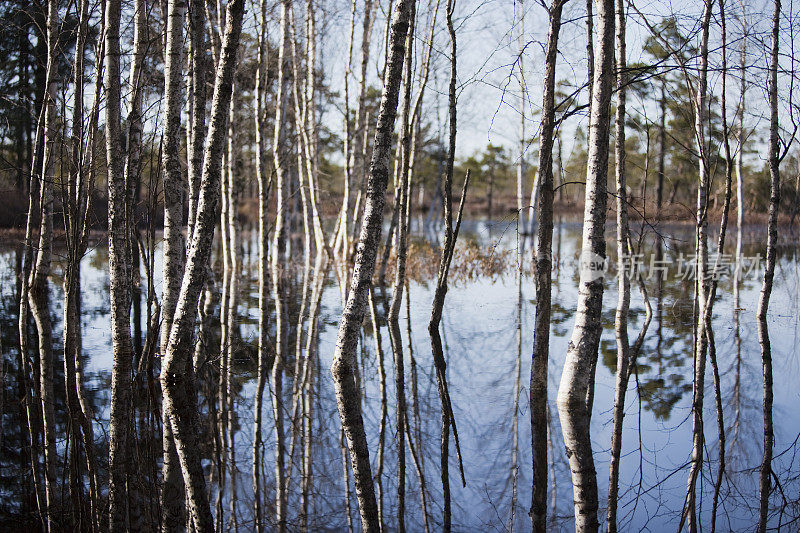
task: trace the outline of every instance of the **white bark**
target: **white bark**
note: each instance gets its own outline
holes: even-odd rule
[[[397,455],[398,462],[397,471],[397,528],[400,533],[405,532],[405,488],[406,466],[406,444],[405,437],[407,421],[406,405],[404,357],[399,320],[399,312],[403,296],[403,289],[405,285],[405,270],[407,250],[407,227],[408,221],[406,211],[411,149],[411,130],[410,117],[415,10],[413,5],[406,37],[404,72],[404,90],[399,148],[401,158],[395,161],[396,176],[395,203],[397,222],[394,235],[396,252],[396,260],[395,277],[392,288],[392,298],[387,314],[387,320],[394,359],[395,369]]]
[[[778,212],[780,205],[780,177],[781,145],[778,112],[778,80],[781,0],[774,0],[768,85],[770,116],[769,145],[770,193],[766,262],[763,282],[757,310],[759,343],[761,348],[764,398],[763,403],[763,456],[760,468],[760,498],[758,532],[766,533],[772,478],[772,462],[774,441],[773,418],[773,380],[772,357],[767,318],[777,258],[778,234]]]
[[[189,199],[189,222],[188,235],[190,239],[193,232],[202,170],[204,143],[206,131],[206,107],[207,99],[205,50],[206,52],[204,2],[200,0],[191,0],[191,7],[189,13],[189,27],[191,50],[191,56],[189,60],[191,72],[190,117],[188,143],[188,154],[187,161],[188,165]]]
[[[190,517],[197,532],[214,531],[213,523],[199,451],[199,439],[202,434],[199,424],[192,362],[193,334],[199,297],[203,287],[214,233],[216,205],[219,199],[222,155],[225,147],[226,125],[232,90],[236,55],[241,31],[244,8],[244,0],[232,0],[226,6],[226,24],[219,63],[217,67],[211,111],[211,118],[206,145],[196,222],[173,324],[162,366],[161,381],[167,420],[173,436],[186,490]]]
[[[127,192],[124,179],[124,163],[119,147],[122,141],[120,110],[120,48],[119,41],[121,4],[118,0],[108,0],[106,6],[106,50],[105,65],[106,121],[106,146],[108,166],[109,200],[109,258],[112,331],[112,344],[114,352],[112,375],[111,422],[111,435],[109,445],[110,481],[109,488],[110,510],[110,529],[120,531],[127,530],[130,526],[128,519],[128,481],[131,420],[131,378],[133,353],[130,326],[130,306],[131,302],[129,289],[130,269],[128,250],[129,227],[127,217]]]
[[[698,304],[694,351],[694,369],[692,410],[693,428],[693,446],[686,501],[681,523],[688,519],[688,528],[693,533],[698,529],[695,501],[695,488],[697,479],[701,471],[705,444],[703,426],[704,384],[708,340],[705,330],[705,322],[703,318],[707,316],[708,296],[711,287],[707,278],[708,266],[708,207],[710,180],[710,165],[707,136],[707,86],[709,29],[713,0],[706,0],[701,25],[701,30],[697,87],[691,90],[695,117],[695,135],[699,156],[699,166],[696,223],[696,245],[697,263],[696,274],[697,300]]]
[[[414,0],[400,0],[392,24],[389,54],[367,188],[367,196],[353,273],[352,281],[339,329],[333,363],[331,369],[336,390],[337,404],[351,455],[358,501],[363,531],[372,533],[380,530],[379,518],[369,460],[369,453],[363,424],[359,394],[355,379],[358,336],[364,316],[380,238],[385,192],[388,181],[392,135],[398,100],[405,50],[405,38],[408,28]]]
[[[43,159],[41,165],[40,188],[40,221],[37,252],[28,283],[30,288],[29,303],[38,334],[39,368],[39,397],[43,429],[44,455],[46,530],[51,530],[59,524],[54,513],[57,495],[57,458],[53,381],[54,365],[52,349],[52,326],[50,317],[48,277],[50,273],[53,235],[53,186],[55,179],[55,161],[58,129],[56,111],[57,84],[58,1],[48,0],[47,7],[46,36],[47,40],[47,60],[45,90],[43,98]]]
[[[164,238],[165,242],[164,259],[162,309],[163,322],[161,346],[162,352],[166,347],[182,278],[186,252],[182,232],[183,179],[180,158],[180,144],[183,52],[184,44],[183,27],[186,11],[186,0],[169,0],[167,20],[167,47],[165,55],[164,77],[165,81],[164,104],[165,109],[164,142],[162,162],[164,179]]]
[[[374,21],[374,10],[376,2],[372,0],[364,0],[361,46],[360,75],[359,82],[355,129],[353,139],[353,149],[351,153],[351,166],[350,175],[352,179],[358,180],[359,187],[352,215],[353,220],[357,220],[359,215],[367,177],[365,161],[367,157],[366,144],[368,133],[366,96],[367,88],[367,71],[370,55],[372,29]],[[354,230],[353,239],[357,238],[357,226]]]
[[[228,456],[227,461],[230,474],[230,488],[228,495],[230,508],[229,527],[238,530],[236,510],[237,502],[236,467],[233,388],[232,383],[233,373],[232,369],[236,346],[238,296],[240,271],[238,218],[238,187],[236,181],[236,160],[237,154],[235,129],[235,99],[236,87],[234,83],[229,109],[226,158],[227,162],[224,179],[227,183],[223,190],[227,192],[227,220],[222,221],[227,227],[227,244],[229,259],[228,297],[226,303],[226,308],[221,311],[227,314],[226,324],[227,332],[225,336],[227,341],[223,348],[226,353],[221,360],[225,363],[219,378],[225,380],[226,402],[221,412],[225,420],[228,443]]]
[[[575,323],[569,345],[559,388],[557,400],[563,435],[572,474],[576,531],[595,531],[599,528],[597,483],[589,430],[590,408],[587,404],[587,396],[593,381],[601,332],[603,285],[601,273],[584,263],[580,272],[579,291]],[[613,59],[614,19],[614,0],[597,0],[598,41],[592,97],[582,245],[582,262],[591,261],[593,265],[605,259],[606,182],[607,178],[611,88],[614,71]]]
[[[258,210],[259,253],[258,257],[259,284],[258,288],[259,300],[257,377],[257,386],[254,404],[254,434],[252,454],[252,469],[255,529],[257,533],[262,533],[264,527],[261,488],[261,468],[263,441],[262,436],[262,416],[263,394],[267,378],[270,342],[269,341],[269,266],[268,205],[270,186],[266,168],[266,144],[262,131],[265,126],[265,115],[262,102],[265,97],[267,39],[266,32],[267,0],[260,0],[259,43],[254,98],[255,120],[256,162],[256,175],[258,183]]]
[[[285,445],[283,403],[283,377],[284,365],[288,347],[288,317],[286,313],[286,274],[283,262],[286,257],[286,227],[288,191],[290,178],[288,168],[291,155],[291,141],[287,124],[292,85],[290,54],[290,17],[292,6],[291,0],[282,0],[281,5],[278,92],[276,96],[275,126],[273,138],[273,149],[276,180],[277,208],[272,259],[273,297],[275,302],[276,324],[275,357],[272,370],[272,397],[274,424],[276,433],[275,462],[276,486],[275,519],[279,533],[286,530],[286,517],[287,496],[285,478]]]
[[[182,231],[183,221],[183,180],[180,158],[181,97],[183,58],[183,27],[186,10],[186,0],[169,0],[168,4],[164,74],[165,84],[164,95],[165,117],[163,151],[162,157],[164,201],[164,238],[163,287],[161,306],[162,319],[161,338],[161,354],[166,352],[183,275],[186,253]],[[165,403],[162,402],[164,427],[162,433],[163,449],[162,527],[166,531],[180,530],[185,523],[183,516],[184,491],[180,484],[179,467]]]
[[[617,510],[619,495],[619,473],[625,403],[628,382],[629,368],[632,363],[628,337],[628,316],[630,305],[630,275],[626,268],[629,263],[625,260],[630,254],[628,247],[629,227],[626,182],[626,82],[626,33],[625,6],[623,0],[616,0],[616,70],[617,96],[615,126],[616,191],[618,299],[615,317],[615,326],[617,350],[616,379],[613,414],[607,519],[607,529],[609,533],[617,533]]]

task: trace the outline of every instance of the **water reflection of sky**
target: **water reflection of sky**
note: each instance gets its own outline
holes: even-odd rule
[[[528,411],[528,387],[535,303],[528,249],[523,252],[524,273],[520,285],[511,264],[506,275],[451,284],[441,328],[468,486],[458,484],[455,454],[451,447],[451,479],[454,529],[492,531],[510,528],[513,478],[518,477],[514,524],[527,530],[531,480],[530,425]],[[628,392],[623,445],[619,517],[622,530],[662,530],[667,523],[676,525],[683,503],[691,449],[692,282],[668,279],[659,290],[652,279],[647,285],[654,315]],[[713,320],[728,445],[728,476],[722,486],[719,530],[751,530],[757,519],[757,482],[762,443],[762,376],[755,315],[761,280],[745,280],[741,285],[737,328],[730,279],[721,280]],[[785,524],[798,516],[799,465],[794,445],[800,431],[798,375],[798,310],[800,306],[800,265],[794,248],[781,249],[769,319],[775,379],[775,471],[788,502],[781,515],[782,492],[774,491],[772,525]],[[557,224],[553,247],[560,260],[554,272],[549,394],[553,445],[551,491],[556,506],[553,527],[571,530],[572,490],[554,400],[572,324],[577,295],[575,262],[580,244],[579,224]],[[318,347],[321,377],[316,409],[315,488],[316,525],[336,528],[344,526],[341,458],[338,451],[339,422],[327,369],[332,358],[341,303],[339,289],[330,281],[324,294]],[[433,286],[432,282],[410,282],[411,345],[417,368],[422,459],[429,491],[428,512],[434,525],[441,514],[441,490],[438,478],[440,412],[427,330]],[[82,264],[83,345],[87,374],[99,395],[99,423],[106,425],[111,361],[106,249],[100,244],[92,248]],[[604,300],[604,327],[591,430],[603,507],[608,470],[616,352],[613,324],[617,279],[607,279]],[[240,429],[235,439],[240,447],[241,498],[248,499],[252,424],[253,370],[245,355],[235,370],[242,386],[236,403]],[[362,370],[365,392],[365,420],[374,464],[377,456],[380,393],[372,329],[366,321]],[[717,429],[711,365],[707,366],[705,406],[706,464],[701,482],[703,521],[708,523],[717,468]],[[395,506],[394,382],[388,331],[382,330],[389,402],[384,479],[384,502],[390,516]],[[516,249],[521,239],[513,223],[464,223],[462,238],[477,241],[483,248]],[[241,277],[240,334],[244,342],[253,342],[257,332],[257,292],[255,266],[246,263]],[[411,531],[422,527],[417,478],[411,458],[407,457],[407,524]],[[0,248],[1,293],[5,300],[14,290],[14,248]],[[667,259],[692,250],[692,230],[670,229],[678,238],[668,239],[663,250]],[[633,340],[644,319],[643,301],[634,284],[632,291],[630,335]],[[271,407],[267,396],[264,405],[267,479],[272,475]],[[401,312],[409,403],[411,384],[405,303]],[[747,232],[745,254],[764,253],[761,235]],[[54,329],[61,330],[60,290],[53,284]],[[515,409],[518,417],[518,457],[513,463],[513,424]],[[253,237],[244,241],[245,260],[256,260]],[[156,256],[156,290],[160,293],[161,253]],[[608,248],[612,262],[616,256],[612,229]],[[521,375],[519,399],[514,398],[516,374]],[[521,355],[518,350],[518,318],[521,324]],[[651,232],[643,245],[652,252]],[[14,348],[3,345],[3,353],[11,355]]]

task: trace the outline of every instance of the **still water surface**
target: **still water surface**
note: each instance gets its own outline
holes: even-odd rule
[[[459,483],[454,453],[450,452],[454,531],[528,530],[532,475],[528,389],[536,295],[530,265],[530,243],[524,243],[512,223],[471,221],[462,225],[461,245],[481,252],[489,270],[469,261],[465,253],[454,259],[455,276],[448,293],[442,327],[449,382],[464,460],[466,488]],[[691,450],[693,279],[682,274],[690,263],[694,236],[691,228],[661,228],[663,262],[650,264],[657,238],[645,227],[641,261],[654,316],[627,392],[619,512],[621,531],[676,531],[684,501]],[[734,301],[734,284],[729,272],[722,273],[713,320],[727,439],[728,473],[722,485],[718,530],[754,530],[758,515],[758,474],[763,444],[761,359],[756,328],[756,309],[762,276],[756,257],[765,253],[765,234],[759,227],[744,232],[738,301]],[[781,487],[772,494],[770,523],[775,528],[796,530],[800,506],[800,459],[797,455],[800,432],[799,342],[800,248],[786,243],[780,249],[769,319],[774,369],[775,460],[772,466]],[[339,288],[331,275],[323,296],[319,327],[313,458],[313,529],[340,530],[347,527],[337,411],[328,372],[342,306]],[[549,399],[551,419],[550,476],[551,527],[555,530],[571,530],[572,488],[554,399],[575,314],[581,224],[561,221],[555,227]],[[427,328],[435,282],[424,269],[411,270],[408,304],[401,313],[407,373],[412,364],[416,372],[418,423],[409,417],[427,483],[429,520],[435,530],[441,515],[441,491],[438,474],[440,421],[439,402]],[[256,236],[245,234],[239,290],[239,347],[234,365],[239,524],[247,528],[252,502],[250,474],[258,310]],[[111,347],[106,249],[102,242],[92,247],[82,263],[82,320],[87,388],[95,405],[97,440],[107,439]],[[592,421],[592,436],[602,508],[607,488],[616,351],[613,323],[617,296],[614,266],[605,278],[604,323]],[[4,435],[19,433],[19,419],[12,414],[14,372],[17,367],[16,299],[19,246],[0,243],[0,319],[5,385]],[[375,465],[380,416],[380,391],[372,326],[367,318],[360,351],[365,423]],[[712,367],[707,366],[705,411],[706,455],[698,499],[704,524],[708,524],[717,469],[717,416],[714,406]],[[385,325],[381,336],[386,364],[389,407],[383,487],[388,525],[396,509],[396,452],[392,357]],[[12,512],[19,495],[10,476],[18,459],[8,436],[2,444],[0,491],[3,512]],[[407,453],[406,525],[411,532],[423,529],[417,474]],[[264,401],[265,476],[268,500],[274,495],[274,435],[269,392]],[[55,264],[50,282],[55,339],[61,344],[61,265]],[[634,339],[644,319],[644,301],[633,283],[629,335]],[[438,237],[435,230],[417,228],[412,237],[419,250]],[[291,488],[289,524],[296,520],[300,485]],[[406,376],[409,409],[414,409],[411,374]],[[609,228],[609,256],[614,265],[613,228]],[[155,284],[160,295],[160,260],[157,256]],[[297,303],[290,303],[291,324],[296,325]],[[659,266],[665,277],[660,280],[651,266]],[[299,301],[299,282],[291,294]],[[385,300],[375,302],[381,315]],[[358,522],[353,498],[353,520]],[[722,257],[723,266],[734,259]]]

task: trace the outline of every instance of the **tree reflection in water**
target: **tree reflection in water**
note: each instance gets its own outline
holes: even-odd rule
[[[519,377],[529,375],[535,293],[527,256],[520,277],[515,274],[516,234],[507,224],[465,221],[453,265],[441,330],[450,394],[458,427],[467,485],[451,483],[454,531],[527,529],[531,456],[527,385]],[[646,279],[654,318],[630,379],[621,458],[619,516],[620,530],[660,530],[664,524],[678,524],[685,494],[685,475],[691,449],[692,282],[668,275]],[[340,291],[328,268],[312,269],[303,308],[303,263],[286,275],[285,310],[288,327],[282,387],[286,436],[287,530],[347,530],[348,524],[335,399],[328,372],[341,305]],[[721,278],[713,320],[727,439],[727,471],[720,489],[719,530],[751,530],[758,520],[758,469],[762,456],[762,381],[755,311],[761,280],[744,276],[736,284],[732,278]],[[427,328],[435,281],[437,251],[420,229],[410,235],[407,300],[400,317],[406,362],[408,468],[405,483],[406,529],[413,531],[441,529],[442,493],[439,472],[441,409]],[[800,266],[795,248],[779,248],[773,298],[776,314],[768,316],[775,381],[775,442],[773,491],[769,503],[769,524],[795,524],[800,511],[795,498],[799,489],[797,442],[800,426],[795,407]],[[0,452],[0,515],[4,523],[30,527],[38,518],[31,480],[17,334],[19,247],[0,246],[0,344],[3,356],[2,437]],[[258,255],[256,231],[242,233],[237,318],[231,339],[230,428],[235,449],[238,526],[247,529],[253,526],[252,451],[258,351]],[[392,295],[374,291],[375,322],[365,321],[359,348],[359,379],[365,423],[384,525],[392,527],[397,509],[397,429],[392,359],[385,313]],[[580,225],[561,221],[555,227],[548,414],[549,528],[570,530],[572,522],[572,488],[554,401],[575,309],[575,263],[580,237]],[[106,458],[110,370],[107,250],[96,243],[82,263],[81,319],[87,396],[94,414],[96,458]],[[601,513],[605,505],[616,359],[612,309],[605,309],[591,433],[600,489]],[[217,429],[222,419],[215,401],[219,362],[210,356],[199,373],[204,465],[214,501],[222,455]],[[264,517],[275,517],[274,434],[270,402],[264,402],[262,419],[261,494]],[[158,477],[152,465],[160,450],[151,432],[159,427],[147,393],[137,397],[138,462],[147,479]],[[58,362],[63,358],[62,265],[56,245],[50,282],[54,348]],[[697,507],[701,521],[709,521],[716,473],[716,430],[707,429],[707,454]],[[62,364],[54,365],[60,484],[63,480],[67,427]],[[674,238],[663,241],[662,256],[674,262],[691,247],[691,233],[671,227]],[[630,331],[638,331],[644,316],[641,298],[632,290]],[[214,319],[208,354],[219,353],[219,319]],[[756,255],[762,245],[745,233],[743,256]],[[642,241],[644,255],[659,252],[656,238],[649,232]],[[142,297],[139,327],[147,338],[147,301]],[[218,509],[231,510],[228,476]],[[143,491],[144,505],[157,509],[157,493]],[[614,275],[606,278],[607,300],[616,299]],[[711,429],[715,418],[713,402],[704,411]],[[148,391],[146,365],[140,365],[142,390]],[[450,475],[457,475],[457,458],[450,453]],[[353,499],[351,521],[359,522]],[[101,483],[106,483],[105,466],[101,464]],[[274,316],[268,340],[274,342]]]

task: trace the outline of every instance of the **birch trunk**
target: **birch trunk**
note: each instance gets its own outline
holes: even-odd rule
[[[286,287],[286,271],[281,263],[286,257],[286,227],[288,191],[290,177],[288,168],[291,156],[291,141],[287,124],[292,84],[290,55],[291,51],[290,22],[292,3],[288,0],[282,0],[281,5],[278,92],[276,96],[275,126],[273,140],[273,147],[277,201],[272,260],[273,298],[275,300],[276,322],[275,358],[272,369],[272,395],[273,413],[276,436],[275,458],[276,492],[275,508],[277,529],[280,533],[286,530],[286,517],[287,496],[285,478],[285,449],[283,393],[283,374],[288,345],[288,330],[285,295]]]
[[[538,169],[539,176],[539,205],[536,211],[538,229],[535,265],[536,287],[536,312],[530,382],[530,407],[532,455],[533,459],[531,517],[533,531],[542,533],[547,530],[547,446],[548,424],[547,419],[548,389],[549,347],[551,306],[553,210],[554,183],[553,174],[553,148],[555,124],[555,81],[562,10],[565,0],[554,0],[549,9],[549,31],[546,51]]]
[[[685,507],[680,526],[687,519],[689,530],[694,533],[698,528],[695,504],[696,496],[695,490],[697,478],[702,468],[703,450],[705,444],[703,426],[704,384],[708,341],[705,331],[704,318],[707,314],[708,296],[710,289],[707,277],[708,267],[708,223],[707,219],[710,181],[710,164],[706,136],[708,52],[709,29],[713,0],[706,0],[701,25],[701,37],[697,86],[692,92],[695,121],[695,135],[699,156],[699,166],[696,223],[696,253],[697,257],[696,284],[698,306],[695,336],[692,415],[693,425],[693,447]]]
[[[519,470],[518,464],[519,458],[519,416],[523,343],[523,332],[522,328],[523,320],[523,267],[522,262],[518,261],[515,275],[517,284],[517,294],[515,323],[517,351],[514,378],[512,413],[511,448],[511,467],[510,471],[511,483],[511,499],[509,523],[508,530],[513,533],[517,511],[517,502]]]
[[[164,69],[165,89],[164,95],[165,117],[162,158],[164,201],[164,238],[163,289],[161,307],[162,324],[161,335],[161,354],[166,353],[183,275],[186,253],[182,230],[183,180],[180,161],[181,95],[183,56],[183,26],[186,10],[186,0],[169,0],[167,10],[166,44]],[[176,531],[184,526],[183,510],[184,490],[181,484],[179,466],[165,402],[162,402],[164,427],[162,437],[163,449],[162,528],[166,531]]]
[[[265,127],[265,115],[262,105],[265,95],[265,90],[268,46],[266,33],[267,13],[267,0],[260,0],[260,19],[256,81],[254,93],[255,122],[256,176],[258,183],[258,189],[259,279],[258,293],[259,297],[257,385],[254,407],[254,432],[252,469],[255,529],[257,533],[262,533],[264,529],[261,487],[262,450],[263,446],[262,431],[263,394],[266,383],[269,361],[269,263],[268,206],[270,186],[266,168],[266,143],[262,132]]]
[[[136,200],[140,183],[142,166],[143,104],[145,82],[144,77],[144,66],[147,50],[147,8],[145,0],[136,0],[134,7],[134,36],[133,51],[129,77],[130,94],[129,111],[127,118],[126,153],[124,164],[125,204],[125,221],[128,233],[126,252],[126,262],[129,273],[130,286],[136,293],[138,302],[140,291],[140,283],[138,253],[138,230],[135,218]],[[144,478],[139,474],[140,470],[134,467],[132,460],[128,460],[129,487],[129,503],[130,529],[140,530],[144,527],[143,520],[144,501],[142,495]],[[140,327],[140,316],[135,314],[133,320],[135,329]],[[135,412],[131,412],[131,425]],[[135,312],[139,305],[134,304]],[[141,356],[141,343],[138,347]]]
[[[236,474],[237,474],[235,449],[234,404],[232,381],[233,375],[233,363],[237,340],[237,314],[240,267],[239,252],[239,236],[237,215],[238,211],[238,192],[236,180],[236,137],[234,132],[236,84],[233,85],[229,109],[227,143],[227,167],[225,172],[227,184],[227,220],[222,222],[228,226],[227,237],[229,260],[229,284],[226,308],[221,311],[227,313],[225,355],[222,359],[226,364],[219,378],[225,380],[226,400],[225,408],[222,412],[225,418],[228,443],[228,467],[230,471],[230,490],[228,495],[230,508],[229,527],[238,530],[236,511],[237,495]]]
[[[88,169],[88,176],[80,183],[84,190],[84,198],[77,203],[83,206],[82,241],[80,245],[84,254],[88,244],[89,220],[88,215],[92,188],[95,184],[97,152],[99,148],[95,142],[98,134],[97,125],[99,121],[100,103],[103,94],[103,68],[105,53],[105,18],[103,18],[100,31],[100,37],[95,45],[95,57],[102,59],[95,63],[94,95],[87,129],[88,133],[82,158],[82,169]],[[84,446],[89,477],[90,496],[94,494],[90,507],[94,528],[99,531],[101,527],[100,508],[98,499],[101,489],[94,446],[94,438],[92,421],[94,417],[90,403],[83,385],[85,380],[81,357],[75,357],[75,377],[78,399],[82,413]],[[78,275],[78,288],[76,292],[80,293],[80,280]],[[80,321],[76,316],[76,322]]]
[[[385,446],[385,435],[387,419],[388,417],[385,367],[384,362],[385,358],[383,350],[380,329],[380,324],[378,320],[374,299],[374,289],[371,287],[368,296],[368,302],[371,324],[374,333],[375,347],[380,387],[380,417],[378,443],[378,453],[376,470],[375,475],[375,483],[377,486],[377,501],[380,527],[384,528],[384,513],[383,490],[383,469]]]
[[[586,400],[594,375],[592,370],[596,364],[602,325],[603,272],[598,270],[598,264],[605,261],[606,182],[607,178],[611,91],[614,72],[614,0],[597,0],[598,44],[592,93],[588,157],[579,290],[575,324],[568,348],[557,399],[563,435],[572,474],[576,531],[596,531],[598,527],[598,500],[597,483],[589,430],[590,408]]]
[[[207,101],[205,52],[206,50],[204,4],[203,0],[191,0],[189,12],[189,28],[191,48],[190,66],[191,70],[190,121],[190,132],[187,157],[189,182],[189,222],[188,235],[190,239],[194,228],[202,169],[204,144],[206,129],[206,105]]]
[[[398,220],[395,230],[396,265],[391,302],[387,315],[387,320],[395,366],[397,454],[398,463],[397,472],[397,499],[398,503],[397,518],[397,528],[401,533],[405,531],[405,488],[406,466],[406,444],[405,437],[407,420],[406,404],[404,357],[399,320],[399,313],[403,295],[407,246],[407,227],[406,206],[410,164],[411,134],[410,116],[414,30],[415,24],[415,6],[412,5],[405,46],[404,81],[404,92],[400,133],[400,142],[398,146],[401,155],[400,160],[395,160],[396,170],[395,207]]]
[[[443,493],[443,531],[449,533],[452,525],[449,468],[450,427],[452,427],[459,462],[462,484],[466,485],[460,453],[457,430],[448,388],[446,371],[447,363],[445,359],[439,330],[447,291],[449,269],[457,239],[470,176],[469,170],[465,178],[457,220],[454,229],[451,206],[453,171],[457,132],[456,95],[457,67],[457,39],[453,22],[455,0],[448,0],[446,7],[446,23],[450,39],[450,75],[448,92],[449,132],[449,145],[443,187],[443,202],[445,229],[445,240],[440,259],[437,280],[428,327],[434,363],[437,376],[437,386],[441,407],[440,473]]]
[[[85,57],[87,42],[89,11],[88,1],[82,0],[80,4],[80,16],[73,73],[74,88],[71,140],[71,157],[67,187],[62,193],[62,204],[64,208],[67,261],[64,274],[64,369],[67,406],[72,426],[72,442],[70,462],[70,492],[76,512],[73,523],[99,531],[99,493],[91,417],[85,408],[82,378],[80,370],[81,345],[80,298],[80,262],[86,251],[88,231],[87,223],[88,199],[94,176],[93,170],[86,171],[84,152],[84,111]],[[83,445],[89,489],[89,500],[87,505],[83,505],[83,491],[79,450],[79,444]],[[94,135],[91,129],[94,125],[92,113],[87,146],[87,154],[93,150]],[[96,91],[95,104],[98,100],[100,91]],[[100,78],[100,66],[96,72]]]
[[[203,287],[212,245],[222,168],[222,156],[225,146],[227,118],[231,97],[236,56],[241,32],[244,7],[244,0],[233,0],[226,5],[225,31],[215,81],[211,112],[211,118],[206,145],[196,222],[173,324],[162,367],[161,379],[168,424],[172,432],[186,490],[190,517],[196,532],[214,531],[213,520],[208,500],[198,441],[202,433],[200,428],[192,363],[193,333],[199,297]]]
[[[228,160],[227,141],[226,148],[222,155],[222,169],[220,206],[220,236],[219,241],[222,259],[222,284],[220,302],[220,341],[217,365],[216,407],[218,415],[216,426],[220,444],[219,454],[216,458],[217,482],[217,492],[215,502],[215,526],[217,530],[223,530],[225,523],[225,511],[223,507],[223,500],[227,490],[228,471],[227,466],[229,442],[229,436],[226,421],[226,415],[228,403],[228,383],[227,379],[229,335],[231,331],[228,325],[229,321],[228,302],[230,294],[232,272],[230,250],[231,246],[229,216]],[[232,87],[232,94],[236,90]]]
[[[183,50],[184,44],[183,25],[186,13],[186,0],[169,0],[167,20],[167,47],[165,55],[164,75],[165,81],[164,104],[165,111],[164,142],[162,162],[164,179],[164,257],[162,309],[163,322],[161,348],[163,353],[168,342],[182,279],[186,253],[182,232],[183,179],[180,158]]]
[[[351,0],[350,22],[347,53],[347,59],[343,81],[344,103],[344,126],[343,147],[345,160],[342,204],[339,218],[337,222],[337,232],[334,236],[334,250],[341,253],[340,261],[338,266],[343,270],[340,275],[343,281],[340,285],[343,302],[347,297],[347,262],[350,250],[350,232],[351,228],[350,215],[350,198],[352,194],[351,187],[352,175],[351,154],[353,141],[350,120],[350,105],[349,82],[352,71],[352,62],[356,20],[357,0]]]
[[[587,61],[588,112],[590,117],[594,103],[593,93],[594,89],[595,67],[594,34],[594,18],[592,6],[593,0],[586,0],[586,49],[587,53],[586,57]],[[590,121],[588,127],[592,128],[591,119]]]
[[[124,165],[125,182],[128,199],[126,210],[131,237],[127,250],[132,269],[133,260],[138,256],[136,246],[136,228],[133,218],[135,214],[135,206],[133,201],[136,196],[135,192],[139,186],[142,163],[143,109],[144,88],[145,84],[144,73],[144,64],[146,57],[148,41],[147,28],[147,8],[145,0],[136,0],[134,7],[134,34],[133,51],[129,77],[130,94],[127,135],[126,153]],[[132,283],[138,286],[139,272],[131,271]]]
[[[626,392],[628,384],[629,368],[631,362],[628,335],[628,317],[630,305],[630,284],[628,240],[629,230],[626,182],[626,73],[626,31],[625,6],[622,0],[616,0],[616,72],[617,96],[615,126],[615,136],[616,184],[618,300],[615,317],[615,327],[617,350],[617,362],[613,414],[607,519],[607,529],[609,533],[617,533],[617,511],[619,495],[619,474]]]
[[[317,43],[316,14],[313,0],[306,0],[307,35],[307,68],[304,99],[305,103],[304,127],[302,128],[308,184],[310,206],[315,238],[316,249],[318,254],[324,250],[328,258],[332,260],[332,254],[326,246],[327,242],[322,228],[322,223],[318,205],[317,177],[319,170],[319,155],[318,151],[319,139],[318,119],[315,104],[317,100]]]
[[[743,36],[740,46],[740,95],[737,112],[737,141],[738,145],[735,162],[736,186],[737,208],[737,237],[736,258],[740,258],[742,251],[742,235],[744,219],[744,195],[743,154],[745,145],[744,114],[747,87],[745,66],[746,66],[748,31],[745,14],[743,12],[741,18],[743,25]],[[738,282],[733,289],[738,295]]]
[[[105,73],[106,113],[106,143],[108,167],[109,199],[109,258],[113,358],[111,412],[111,433],[109,445],[109,470],[110,529],[120,531],[128,530],[128,483],[131,418],[131,379],[133,354],[130,325],[130,294],[129,290],[130,270],[128,251],[127,189],[125,185],[124,164],[119,148],[122,142],[120,107],[120,49],[119,40],[121,3],[117,0],[108,0],[106,4],[106,44]]]
[[[32,171],[29,176],[29,199],[24,242],[20,268],[20,289],[18,321],[19,353],[25,386],[24,402],[30,449],[30,456],[31,475],[39,519],[45,532],[47,530],[46,499],[40,479],[41,478],[39,461],[40,455],[39,441],[40,437],[40,422],[41,410],[33,395],[39,391],[39,376],[33,363],[29,351],[30,285],[34,256],[33,237],[34,219],[38,204],[37,190],[40,185],[38,176]],[[31,168],[35,169],[40,149],[37,129],[36,144],[33,148]],[[43,120],[43,115],[40,115],[39,129]],[[30,374],[31,382],[26,378]]]
[[[730,142],[730,132],[727,115],[727,31],[725,9],[725,3],[721,0],[719,9],[721,30],[722,77],[720,102],[721,106],[722,131],[725,165],[725,182],[723,212],[721,217],[716,259],[713,269],[717,271],[720,255],[724,250],[732,193],[733,165]],[[711,291],[705,321],[706,329],[709,334],[709,359],[712,366],[717,417],[718,439],[718,455],[717,478],[714,485],[714,493],[712,502],[711,533],[715,532],[720,493],[726,470],[726,448],[727,438],[724,417],[720,375],[713,335],[712,324],[713,308],[718,281],[712,278]]]
[[[759,478],[760,484],[760,498],[758,532],[763,533],[767,531],[767,524],[772,477],[773,473],[771,467],[774,443],[773,420],[773,387],[772,358],[767,317],[775,272],[778,241],[777,225],[780,202],[780,175],[781,145],[778,114],[778,77],[781,4],[780,0],[775,0],[772,25],[770,64],[768,86],[770,117],[769,148],[770,192],[766,261],[763,283],[757,311],[759,344],[761,348],[764,396],[763,405],[764,432],[763,455]]]
[[[338,333],[333,363],[331,369],[335,387],[338,408],[350,451],[363,531],[372,533],[380,531],[380,526],[369,459],[369,452],[363,422],[359,395],[355,379],[358,336],[365,313],[380,236],[389,170],[389,158],[405,53],[405,40],[415,0],[399,0],[391,28],[390,47],[374,143],[372,159],[367,186],[367,195],[351,285]]]
[[[354,220],[358,219],[361,204],[366,185],[367,174],[365,166],[366,152],[366,140],[368,135],[366,94],[367,90],[367,70],[369,63],[372,29],[374,21],[373,13],[375,4],[375,0],[365,0],[364,5],[361,46],[360,74],[356,115],[356,125],[353,138],[352,163],[351,177],[358,179],[360,184],[353,210],[352,216]],[[357,228],[354,228],[354,241],[357,236]]]
[[[55,154],[58,130],[56,113],[58,24],[58,2],[51,0],[47,4],[46,36],[47,40],[47,61],[45,86],[42,107],[43,153],[40,180],[40,221],[37,252],[28,281],[29,288],[28,301],[37,330],[39,358],[39,407],[43,428],[45,491],[45,531],[57,528],[59,522],[55,514],[57,494],[57,460],[53,381],[54,363],[53,358],[48,279],[50,273],[53,231],[53,185],[55,177]]]
[[[656,194],[656,205],[657,213],[660,213],[663,201],[663,188],[665,175],[666,143],[666,81],[661,79],[661,88],[659,104],[659,143],[658,164]]]

